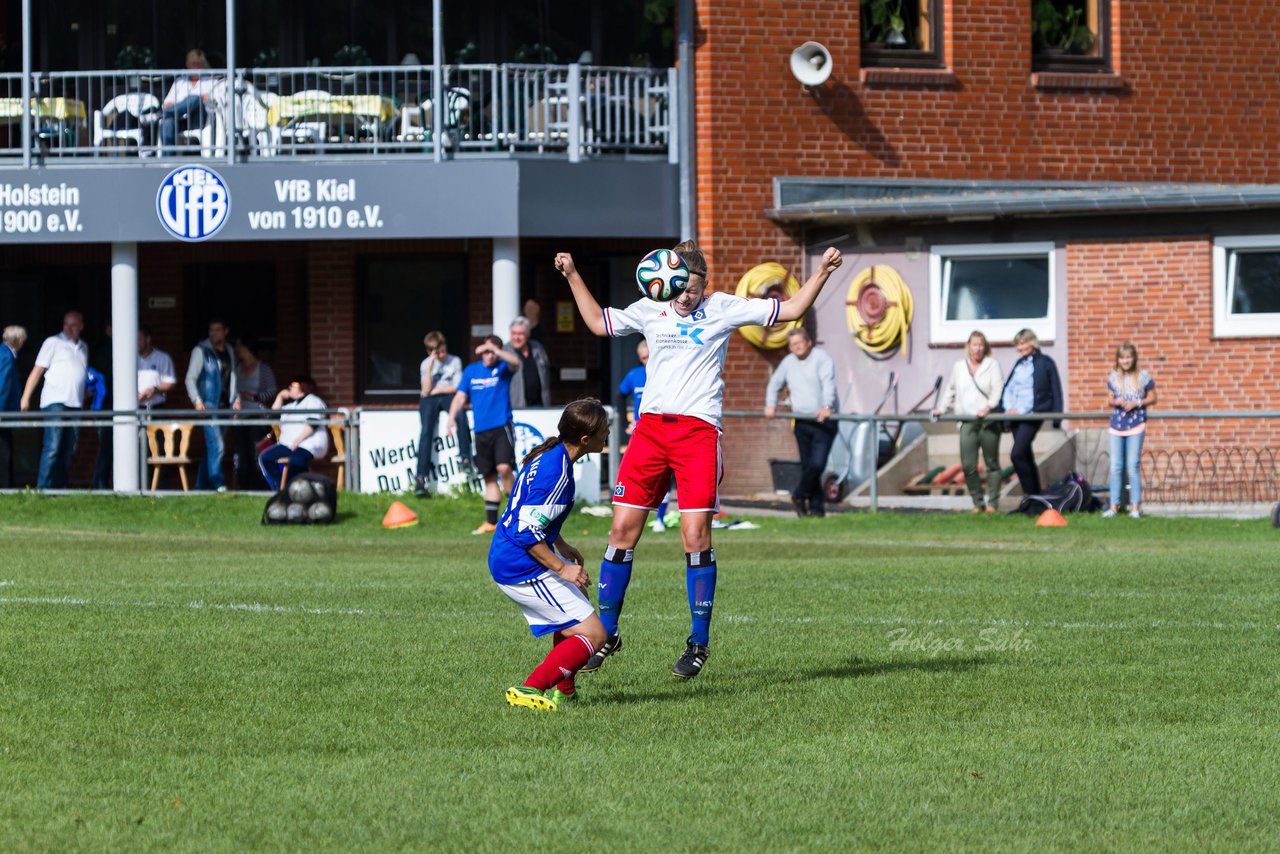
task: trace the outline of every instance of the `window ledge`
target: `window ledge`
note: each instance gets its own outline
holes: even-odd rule
[[[942,68],[936,69],[869,67],[862,67],[860,71],[860,82],[865,86],[871,87],[884,86],[890,87],[895,86],[913,87],[918,86],[953,87],[959,84],[958,77],[949,69]]]
[[[1127,83],[1120,76],[1110,73],[1093,73],[1044,71],[1031,73],[1031,87],[1044,91],[1084,90],[1089,91],[1118,91],[1127,89]]]

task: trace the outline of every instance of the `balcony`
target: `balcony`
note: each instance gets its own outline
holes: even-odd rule
[[[435,79],[432,66],[257,68],[237,70],[233,79],[225,71],[153,70],[37,73],[32,75],[30,103],[23,105],[21,74],[0,74],[0,167],[24,164],[22,123],[30,124],[30,160],[46,165],[107,164],[174,156],[192,160],[248,162],[289,158],[444,159],[538,157],[561,160],[626,159],[677,161],[675,70],[566,65],[479,64],[444,66],[441,105],[434,104]],[[162,108],[176,89],[178,110]]]

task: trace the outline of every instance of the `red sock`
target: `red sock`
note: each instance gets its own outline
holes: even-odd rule
[[[572,695],[575,689],[574,677],[570,676],[554,686],[561,693],[567,696]],[[553,648],[570,636],[565,634],[561,631],[557,631],[552,636],[552,648]]]
[[[545,659],[529,676],[523,684],[537,690],[545,690],[566,680],[570,680],[594,652],[593,645],[583,636],[571,636],[555,646]]]

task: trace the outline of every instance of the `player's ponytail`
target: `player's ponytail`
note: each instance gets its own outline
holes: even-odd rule
[[[567,405],[563,411],[558,424],[558,435],[547,439],[536,446],[524,457],[521,466],[527,466],[531,461],[552,448],[567,441],[578,442],[582,436],[594,436],[604,428],[608,421],[608,413],[597,398],[583,398]]]
[[[708,266],[702,251],[693,240],[686,240],[673,247],[673,251],[677,253],[685,262],[690,274],[699,276],[706,280],[708,270]]]

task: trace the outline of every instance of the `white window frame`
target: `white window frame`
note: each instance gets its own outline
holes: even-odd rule
[[[931,246],[929,266],[930,304],[930,343],[935,344],[964,344],[975,328],[982,331],[991,342],[1011,341],[1015,334],[1025,328],[1032,329],[1043,342],[1055,339],[1056,329],[1057,278],[1057,246],[1051,242],[1028,242],[1024,243],[942,245]],[[950,321],[944,317],[949,294],[949,266],[946,261],[951,258],[992,258],[1025,257],[1036,255],[1046,256],[1048,261],[1048,303],[1046,316],[998,320],[978,320]]]
[[[1257,235],[1219,238],[1214,241],[1212,262],[1213,274],[1213,335],[1218,338],[1241,337],[1280,337],[1280,313],[1232,314],[1231,309],[1236,272],[1236,249],[1270,249],[1280,254],[1280,235]]]

